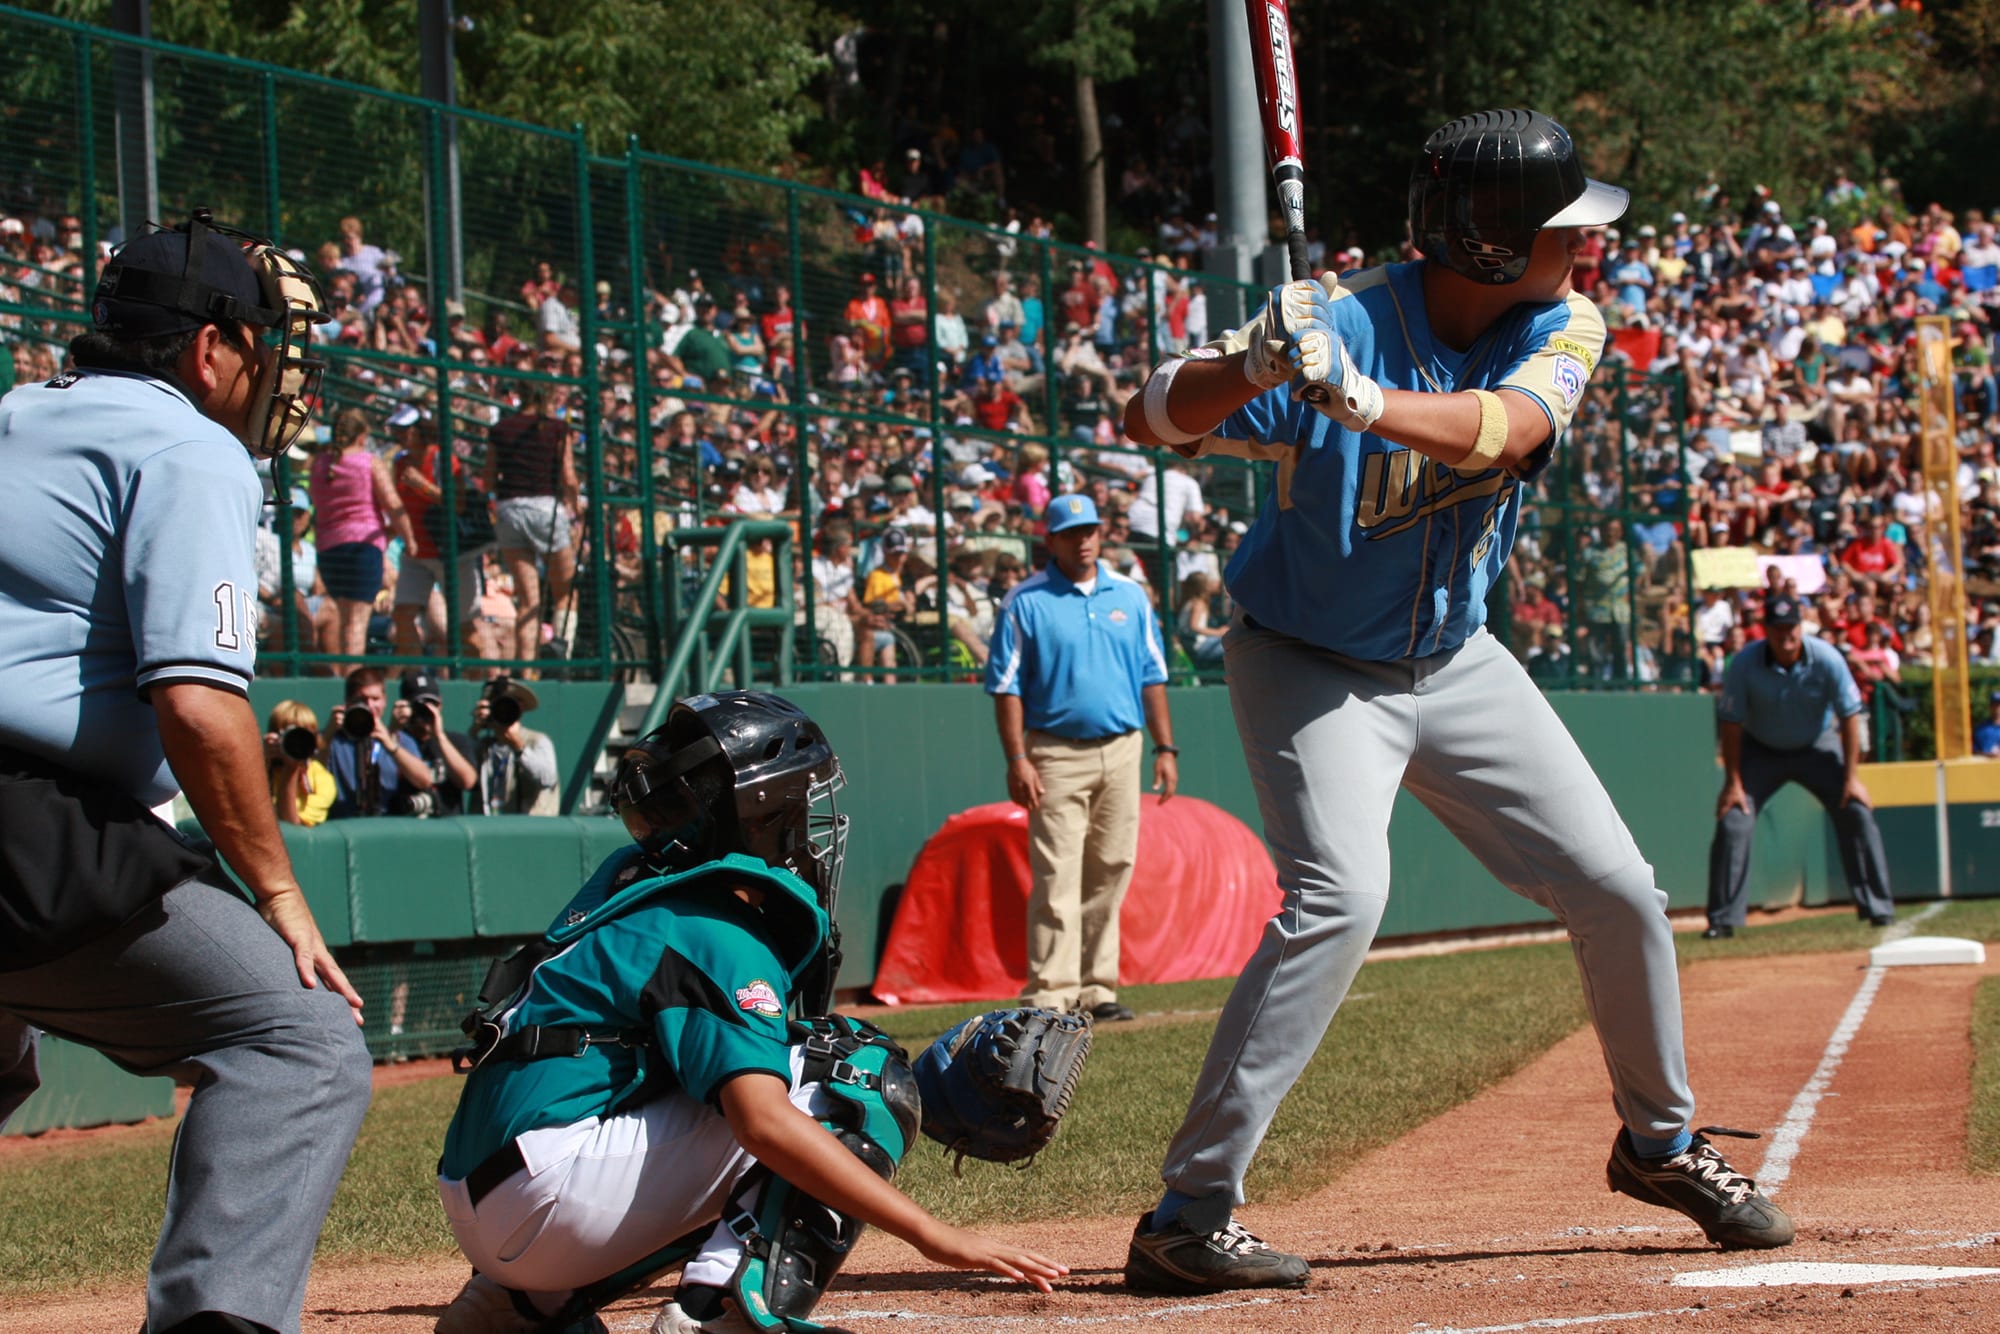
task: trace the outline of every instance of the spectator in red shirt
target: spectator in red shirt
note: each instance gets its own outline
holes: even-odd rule
[[[978,424],[988,430],[1001,431],[1013,429],[1032,434],[1034,428],[1025,401],[1000,379],[981,379],[972,400],[972,413]]]
[[[1840,553],[1840,564],[1859,580],[1872,582],[1882,587],[1892,587],[1900,581],[1904,564],[1903,554],[1899,546],[1883,537],[1884,524],[1880,516],[1871,515],[1863,520],[1861,534],[1849,542]]]
[[[859,293],[846,303],[845,316],[849,334],[858,345],[865,360],[871,368],[880,368],[886,355],[892,319],[889,306],[878,293],[876,274],[870,272],[861,274]]]
[[[1869,647],[1871,630],[1881,628],[1889,646],[1900,653],[1903,647],[1900,636],[1892,625],[1879,615],[1877,600],[1872,594],[1864,592],[1857,595],[1851,617],[1846,621],[1843,631],[1844,641],[1856,650]]]
[[[926,352],[929,339],[928,303],[924,297],[921,280],[913,275],[903,280],[899,297],[890,303],[891,321],[890,335],[894,364],[928,381]]]
[[[1525,656],[1530,650],[1542,646],[1548,629],[1561,626],[1563,618],[1560,608],[1544,594],[1543,584],[1539,575],[1529,577],[1519,598],[1512,603],[1511,612],[1514,625],[1518,628],[1515,638],[1517,651]]]

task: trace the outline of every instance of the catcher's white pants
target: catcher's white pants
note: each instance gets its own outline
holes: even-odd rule
[[[707,1222],[722,1219],[732,1193],[756,1161],[737,1143],[724,1116],[707,1105],[676,1093],[611,1117],[527,1132],[516,1140],[526,1166],[472,1205],[463,1181],[440,1177],[438,1188],[449,1225],[462,1251],[477,1270],[500,1284],[531,1294],[539,1307],[552,1311],[574,1290],[636,1263]],[[720,1221],[682,1274],[685,1281],[724,1287],[739,1266],[744,1246]],[[819,1082],[802,1082],[803,1048],[792,1053],[792,1103],[816,1117],[827,1110]]]
[[[1388,826],[1399,788],[1415,796],[1503,885],[1550,911],[1567,928],[1610,1076],[1614,1107],[1625,1125],[1638,1134],[1666,1139],[1690,1124],[1693,1108],[1684,1059],[1676,958],[1663,894],[1607,792],[1549,703],[1511,654],[1483,628],[1457,650],[1395,663],[1354,660],[1244,622],[1240,615],[1224,642],[1231,702],[1284,897],[1224,1007],[1184,1123],[1169,1146],[1162,1175],[1168,1187],[1196,1200],[1243,1201],[1242,1179],[1280,1103],[1313,1055],[1365,957],[1383,915],[1390,887]]]

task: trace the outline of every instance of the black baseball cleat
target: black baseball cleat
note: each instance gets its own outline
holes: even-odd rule
[[[1626,1130],[1620,1128],[1606,1169],[1610,1189],[1650,1204],[1681,1212],[1699,1225],[1709,1239],[1725,1249],[1762,1249],[1786,1246],[1794,1239],[1794,1226],[1786,1213],[1758,1191],[1754,1179],[1733,1169],[1704,1136],[1721,1135],[1752,1139],[1761,1137],[1755,1133],[1704,1126],[1684,1152],[1664,1158],[1640,1158]]]
[[[1893,913],[1871,915],[1866,919],[1871,926],[1877,928],[1885,928],[1894,924],[1895,920]]]
[[[1711,940],[1718,939],[1728,939],[1733,938],[1734,932],[1733,926],[1727,925],[1711,925],[1702,932],[1702,938]]]
[[[1091,1007],[1087,1012],[1092,1022],[1121,1022],[1134,1020],[1136,1016],[1132,1009],[1117,1001],[1105,1001]]]
[[[1131,1241],[1124,1273],[1126,1285],[1134,1290],[1180,1294],[1194,1294],[1254,1288],[1304,1288],[1311,1272],[1304,1258],[1276,1250],[1229,1217],[1218,1231],[1201,1233],[1192,1230],[1178,1217],[1163,1230],[1151,1231],[1151,1212],[1140,1218]]]

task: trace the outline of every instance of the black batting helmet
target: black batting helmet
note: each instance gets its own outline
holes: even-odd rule
[[[1568,132],[1551,118],[1529,109],[1484,111],[1450,121],[1429,137],[1413,169],[1409,193],[1409,220],[1413,241],[1424,255],[1472,281],[1493,286],[1519,281],[1527,269],[1536,233],[1545,227],[1600,226],[1623,216],[1630,198],[1626,190],[1586,177]]]

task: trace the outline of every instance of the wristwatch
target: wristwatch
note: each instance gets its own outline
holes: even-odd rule
[[[1170,745],[1159,745],[1154,748],[1155,755],[1165,755],[1178,756],[1180,752],[1179,747]]]

